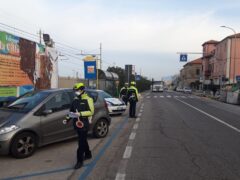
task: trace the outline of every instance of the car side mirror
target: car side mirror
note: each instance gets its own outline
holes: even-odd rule
[[[47,109],[49,110],[44,110],[42,113],[42,115],[46,116],[53,113],[53,110],[51,109]]]

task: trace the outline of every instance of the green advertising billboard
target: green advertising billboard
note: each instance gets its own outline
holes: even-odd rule
[[[0,97],[6,97],[13,96],[17,96],[17,87],[0,87]]]
[[[11,34],[9,34],[5,32],[0,31],[0,54],[11,55],[15,56],[19,56],[20,54],[19,41],[19,37],[15,36]]]

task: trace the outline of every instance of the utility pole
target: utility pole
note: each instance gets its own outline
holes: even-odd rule
[[[102,43],[100,43],[100,58],[99,56],[100,64],[100,69],[102,69]]]
[[[42,40],[41,42],[42,37],[42,33],[41,28],[38,33],[39,35],[39,43],[42,44]]]

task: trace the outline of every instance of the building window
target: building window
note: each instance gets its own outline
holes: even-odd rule
[[[200,69],[196,69],[196,75],[200,75]]]

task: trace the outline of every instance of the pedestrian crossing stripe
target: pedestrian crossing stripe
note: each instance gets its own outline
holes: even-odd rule
[[[157,97],[162,98],[189,98],[194,99],[192,98],[197,98],[199,97],[191,96],[179,96],[173,95],[175,96],[168,95],[164,96],[163,95],[159,96],[146,96],[147,99],[154,98],[159,98]]]

